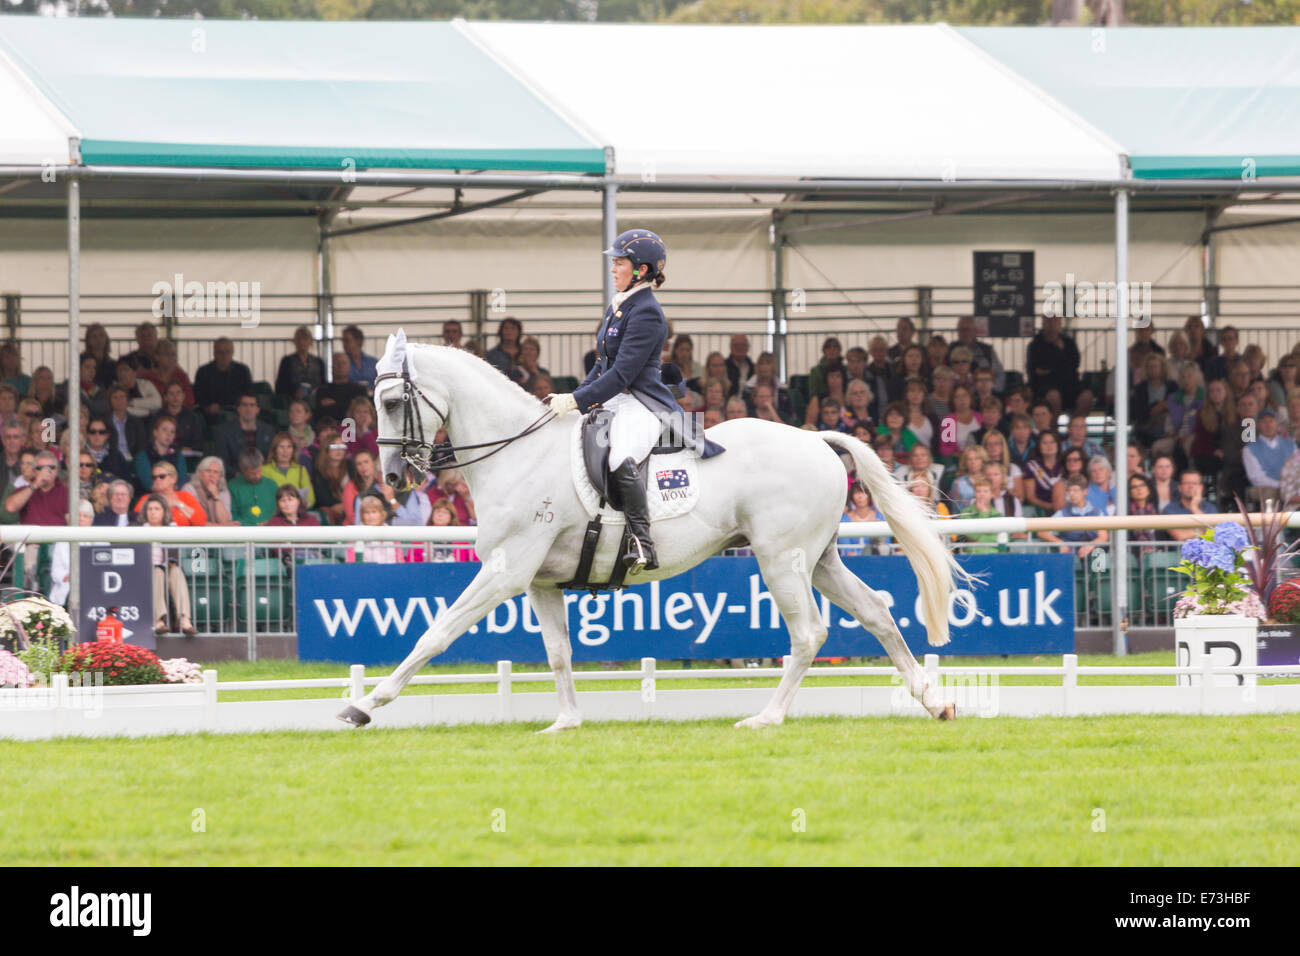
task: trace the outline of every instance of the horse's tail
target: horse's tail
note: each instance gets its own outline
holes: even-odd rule
[[[935,516],[934,510],[923,504],[889,473],[872,448],[854,437],[833,431],[823,431],[818,434],[832,446],[849,453],[854,461],[858,477],[869,490],[876,506],[884,516],[910,563],[918,580],[929,643],[935,647],[949,643],[949,598],[955,586],[954,579],[968,584],[972,578],[957,565],[951,553],[930,526],[929,520]]]

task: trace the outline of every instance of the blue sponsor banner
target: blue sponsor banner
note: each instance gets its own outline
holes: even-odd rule
[[[571,645],[577,661],[624,661],[649,656],[668,660],[775,657],[788,653],[789,637],[752,557],[711,558],[683,575],[613,593],[566,592]],[[912,654],[1058,654],[1074,652],[1074,559],[1068,555],[991,555],[962,558],[960,563],[983,582],[972,589],[976,610],[955,605],[950,615],[952,642],[941,648],[929,647],[918,613],[916,579],[903,556],[848,557],[844,563],[888,602]],[[438,615],[455,600],[481,567],[476,562],[384,565],[309,565],[298,569],[299,658],[371,665],[401,661]],[[459,638],[437,659],[451,662],[546,661],[539,625],[525,594],[505,602]],[[845,612],[819,596],[830,634],[819,656],[884,656],[880,643]]]

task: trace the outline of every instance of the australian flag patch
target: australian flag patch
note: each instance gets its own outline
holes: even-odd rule
[[[662,490],[686,487],[689,483],[689,477],[686,469],[670,469],[656,472],[656,480],[658,488]]]

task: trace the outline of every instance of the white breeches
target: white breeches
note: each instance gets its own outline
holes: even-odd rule
[[[614,471],[629,457],[639,464],[657,443],[662,430],[662,423],[658,416],[629,393],[620,393],[604,403],[604,407],[615,413],[610,426],[610,449],[609,468]]]

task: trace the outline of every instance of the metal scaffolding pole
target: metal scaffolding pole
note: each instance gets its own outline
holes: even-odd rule
[[[1116,515],[1126,515],[1128,482],[1127,464],[1129,383],[1128,334],[1130,305],[1128,281],[1128,228],[1129,196],[1126,189],[1116,191],[1116,256],[1115,277],[1117,292],[1115,387],[1114,494]],[[1127,636],[1129,621],[1127,585],[1128,577],[1127,530],[1117,529],[1114,534],[1112,554],[1113,653],[1123,656],[1128,654]],[[1142,321],[1150,321],[1150,316],[1144,316]]]
[[[772,321],[771,330],[773,339],[772,348],[777,365],[777,381],[788,384],[786,337],[787,328],[785,277],[785,259],[784,255],[785,235],[783,228],[783,217],[779,214],[775,214],[769,228],[772,265]]]
[[[317,269],[317,297],[318,309],[316,337],[319,344],[318,351],[323,362],[326,382],[333,383],[334,324],[333,318],[331,244],[326,225],[322,220],[318,238]]]
[[[68,287],[69,332],[68,345],[68,428],[72,431],[67,463],[68,485],[69,526],[76,529],[80,523],[80,480],[78,462],[82,447],[80,427],[80,413],[81,409],[79,341],[81,337],[79,308],[80,284],[80,183],[75,177],[68,181],[67,204],[68,246],[69,256]],[[80,607],[79,545],[70,545],[68,610],[76,628],[81,628]],[[74,139],[72,146],[74,153],[79,152],[79,146]]]
[[[618,234],[617,207],[617,185],[608,183],[603,186],[602,235],[602,251],[612,247]],[[600,261],[602,272],[602,295],[601,312],[610,302],[615,292],[609,261],[602,254]],[[614,171],[614,152],[612,147],[606,147],[605,151],[607,176],[612,176]]]

